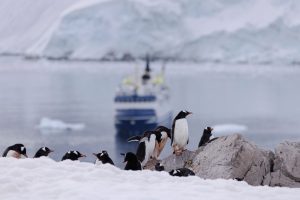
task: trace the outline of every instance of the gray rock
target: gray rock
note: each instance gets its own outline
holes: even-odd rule
[[[213,141],[202,148],[197,150],[193,159],[192,166],[192,170],[199,176],[203,178],[214,179],[221,178],[228,179],[232,179],[243,180],[252,185],[262,185],[264,178],[270,171],[271,166],[271,162],[273,154],[269,151],[261,150],[256,146],[242,138],[242,136],[238,134],[233,135],[221,137]]]
[[[185,167],[191,169],[198,176],[207,179],[216,179],[220,178],[227,179],[234,179],[246,181],[249,185],[262,185],[277,186],[296,187],[300,188],[300,142],[285,142],[280,144],[275,150],[275,154],[271,151],[267,151],[259,148],[255,145],[246,140],[239,134],[235,134],[233,135],[221,137],[201,147],[194,152],[187,150],[180,156],[172,155],[160,161],[152,160],[147,164],[147,169],[153,170],[156,163],[159,162],[165,167],[165,171],[171,171],[171,170]]]
[[[146,167],[145,165],[144,169],[154,170],[155,169],[155,165],[158,161],[159,162],[164,166],[165,170],[166,171],[168,172],[174,169],[183,168],[185,167],[188,168],[191,166],[189,164],[191,163],[194,156],[194,152],[188,150],[184,150],[182,154],[183,155],[177,156],[174,154],[173,154],[162,160],[154,160],[154,159],[147,162]]]
[[[274,163],[273,172],[270,173],[270,178],[269,182],[265,182],[269,185],[272,186],[279,186],[296,187],[300,187],[300,142],[286,142],[279,144],[279,145],[275,150],[275,156]]]

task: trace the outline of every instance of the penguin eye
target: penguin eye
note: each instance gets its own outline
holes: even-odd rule
[[[79,155],[79,152],[78,151],[74,151],[75,154],[78,155]]]
[[[101,153],[100,156],[101,157],[105,154]]]
[[[71,154],[71,151],[68,151],[67,154]]]
[[[46,147],[43,147],[42,150],[45,151],[46,151]]]
[[[22,146],[21,149],[21,151],[24,151],[25,147]]]

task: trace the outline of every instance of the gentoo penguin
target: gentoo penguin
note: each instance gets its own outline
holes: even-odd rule
[[[124,163],[126,163],[126,165],[124,169],[125,170],[131,170],[135,171],[138,170],[142,170],[142,167],[140,162],[135,154],[131,152],[129,152],[125,154],[120,154],[125,156],[124,159]]]
[[[27,158],[28,157],[26,153],[26,149],[24,145],[22,144],[14,144],[14,145],[7,147],[2,156],[5,157],[11,157],[18,158],[18,159],[22,157],[23,156]]]
[[[159,126],[154,130],[160,133],[160,142],[157,140],[156,142],[154,151],[152,157],[155,157],[153,158],[158,159],[169,137],[170,139],[171,137],[171,130],[168,128],[163,126]]]
[[[87,156],[82,154],[78,151],[69,151],[62,157],[62,161],[66,160],[70,160],[75,161],[82,157],[86,157]]]
[[[48,155],[52,152],[54,151],[52,150],[47,147],[41,147],[36,153],[34,157],[35,158],[39,158],[43,156],[48,157]]]
[[[136,153],[136,155],[138,159],[141,163],[143,167],[144,167],[150,158],[153,154],[155,147],[156,141],[160,142],[161,138],[161,134],[159,132],[155,131],[145,131],[143,135],[141,136],[134,136],[128,139],[128,142],[135,141],[139,141],[139,144]]]
[[[168,173],[172,176],[185,177],[190,176],[194,176],[195,174],[193,171],[187,168],[178,168],[180,169],[172,170]]]
[[[199,141],[198,147],[202,146],[209,142],[210,139],[212,135],[213,128],[209,127],[206,127],[203,132],[200,142]]]
[[[103,150],[105,151],[103,151],[100,153],[93,153],[93,156],[94,154],[97,158],[95,162],[95,164],[108,164],[106,163],[113,165],[114,165],[114,163],[110,157],[109,156],[107,152],[108,151]]]
[[[156,171],[164,171],[165,170],[164,166],[160,163],[158,163],[160,162],[156,163],[155,168]]]
[[[177,155],[181,155],[184,150],[185,150],[185,146],[188,144],[189,138],[188,125],[186,117],[193,113],[186,111],[180,111],[173,121],[172,127],[171,144],[173,149],[173,153],[174,153]]]

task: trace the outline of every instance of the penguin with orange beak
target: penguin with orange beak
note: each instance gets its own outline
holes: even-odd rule
[[[34,158],[47,157],[48,157],[48,155],[52,152],[54,151],[52,150],[47,147],[41,147],[36,153],[34,157]]]
[[[189,136],[188,123],[186,117],[191,114],[193,113],[184,110],[179,112],[173,121],[172,128],[171,141],[171,145],[173,149],[173,153],[177,155],[181,155],[189,141]]]
[[[86,155],[82,154],[78,151],[69,151],[62,157],[62,161],[66,160],[70,160],[75,161],[80,159],[78,158],[86,157]]]
[[[7,147],[2,156],[3,157],[11,157],[18,158],[16,159],[22,158],[22,156],[26,157],[26,158],[28,157],[26,153],[26,149],[24,145],[22,144],[14,144],[14,145]]]

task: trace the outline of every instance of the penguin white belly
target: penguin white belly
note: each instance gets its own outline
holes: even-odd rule
[[[96,158],[95,165],[102,165],[103,164],[102,161],[101,162],[98,158],[97,160]]]
[[[185,119],[180,119],[176,121],[174,133],[174,139],[173,143],[176,144],[181,147],[185,147],[187,144],[189,135],[188,132],[188,124],[186,119],[184,118]]]
[[[12,157],[17,158],[21,158],[21,155],[15,151],[13,150],[9,150],[7,153],[6,157]]]
[[[145,166],[148,161],[149,160],[151,155],[152,155],[155,148],[155,135],[151,135],[149,141],[145,141],[145,147],[146,145],[145,152],[145,158],[142,163],[142,166]]]

